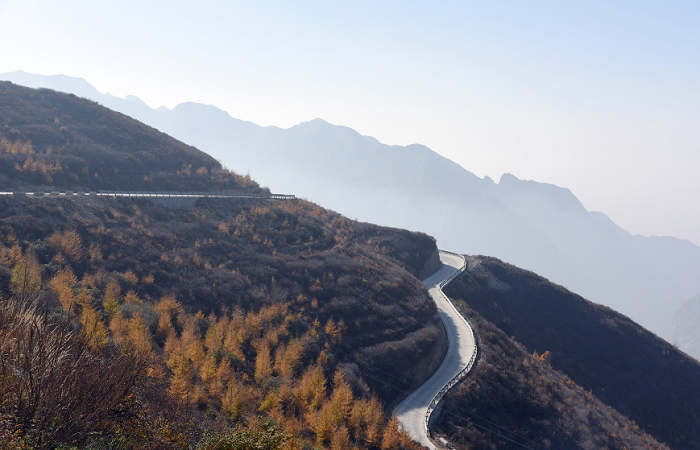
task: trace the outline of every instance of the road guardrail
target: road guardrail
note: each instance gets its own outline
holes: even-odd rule
[[[32,192],[26,191],[0,191],[0,195],[9,195],[35,197],[73,197],[78,196],[103,197],[155,198],[235,198],[258,199],[292,200],[296,199],[296,195],[278,194],[272,193],[268,194],[258,193],[230,192],[207,192],[155,191],[125,191],[105,190],[95,191],[54,191],[46,192],[37,190]]]

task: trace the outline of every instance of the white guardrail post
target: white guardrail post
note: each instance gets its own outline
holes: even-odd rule
[[[439,290],[440,294],[447,302],[467,326],[472,336],[472,339],[475,343],[473,351],[469,361],[466,367],[456,375],[446,384],[440,389],[428,406],[425,417],[425,422],[426,434],[432,438],[429,428],[429,424],[432,413],[449,390],[466,376],[473,366],[477,356],[478,348],[472,327],[466,319],[462,316],[448,297],[444,293],[441,289],[466,270],[467,262],[463,255],[447,251],[440,250],[441,252],[461,257],[463,261],[463,263],[459,270],[453,273],[439,284]]]

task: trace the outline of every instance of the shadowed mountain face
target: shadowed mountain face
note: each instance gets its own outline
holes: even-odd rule
[[[695,394],[700,386],[700,363],[617,312],[591,302],[535,274],[504,263],[494,258],[472,256],[468,258],[468,271],[445,288],[445,294],[460,305],[464,313],[476,319],[477,334],[484,333],[484,345],[487,363],[495,355],[507,354],[508,341],[493,341],[492,326],[496,327],[524,346],[529,353],[547,354],[551,367],[561,372],[603,402],[634,421],[645,432],[674,449],[700,449],[700,397]],[[512,390],[503,396],[511,405],[504,404],[500,410],[507,411],[529,402],[527,390],[532,389],[533,383],[512,381],[516,376],[505,376],[503,371],[497,371],[504,381],[496,384],[494,398],[499,398],[504,386],[512,385]],[[485,408],[484,413],[494,406],[477,386],[473,398]],[[522,424],[524,432],[537,430],[537,419]],[[541,419],[534,409],[533,414],[520,416]],[[492,381],[478,379],[474,382],[488,385]],[[503,364],[506,374],[514,364]],[[542,398],[547,389],[541,389],[536,396]],[[554,445],[554,448],[575,448],[568,445]],[[590,408],[582,415],[591,419]],[[467,400],[468,392],[463,392],[460,398]],[[605,448],[600,444],[583,448]],[[642,448],[639,443],[625,448]],[[523,358],[517,358],[515,364],[522,364]],[[550,405],[546,399],[538,405]],[[557,380],[552,375],[548,380]]]
[[[641,429],[631,420],[604,403],[591,392],[569,378],[565,374],[551,366],[551,353],[534,354],[493,324],[482,317],[464,301],[457,300],[455,306],[477,330],[482,351],[475,367],[468,377],[446,395],[442,412],[437,422],[435,431],[438,436],[444,436],[457,449],[497,449],[516,450],[540,448],[581,450],[596,449],[669,449]],[[459,279],[470,276],[462,275]]]
[[[605,214],[587,211],[569,190],[552,185],[520,180],[506,173],[497,184],[489,178],[482,179],[421,145],[388,146],[345,127],[335,126],[318,119],[287,129],[260,126],[233,118],[215,107],[191,103],[182,104],[171,110],[165,108],[151,109],[135,98],[122,99],[90,89],[82,79],[68,83],[65,78],[41,77],[15,72],[1,77],[23,84],[73,90],[204,150],[239,172],[250,171],[260,183],[280,192],[291,192],[361,220],[422,231],[436,237],[441,247],[460,252],[492,255],[541,274],[592,300],[614,308],[661,336],[668,336],[671,316],[683,301],[700,292],[700,248],[687,241],[670,238],[634,236],[617,226]]]

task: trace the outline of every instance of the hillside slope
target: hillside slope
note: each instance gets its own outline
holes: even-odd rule
[[[436,425],[436,433],[460,448],[489,448],[508,449],[537,448],[568,449],[668,449],[642,430],[629,419],[603,403],[594,395],[581,387],[561,372],[551,368],[548,352],[543,355],[529,354],[525,348],[478,314],[462,301],[455,303],[459,312],[473,324],[480,338],[481,358],[468,378],[447,395],[440,419]]]
[[[88,347],[90,361],[109,360],[122,353],[138,355],[142,370],[123,377],[134,381],[106,406],[101,398],[87,397],[81,406],[108,414],[92,421],[93,428],[76,431],[64,409],[72,388],[57,396],[48,385],[40,385],[37,398],[49,399],[38,408],[27,408],[24,393],[37,388],[16,372],[43,378],[47,372],[24,366],[22,358],[6,358],[0,368],[0,388],[4,394],[0,407],[0,449],[10,437],[14,445],[53,449],[59,443],[87,446],[100,442],[110,448],[185,448],[194,446],[204,435],[258,426],[258,417],[271,420],[291,439],[288,448],[411,448],[415,446],[383,412],[428,377],[439,363],[446,344],[436,311],[418,277],[435,269],[437,254],[435,241],[427,235],[356,222],[306,201],[200,200],[192,207],[178,208],[176,204],[156,204],[146,199],[0,197],[0,295],[3,305],[21,305],[0,311],[0,347],[9,348],[18,341],[8,329],[31,335],[33,323],[49,323],[43,336],[53,336],[62,329],[81,334],[64,341],[69,354],[83,354]],[[0,121],[7,151],[2,154],[4,182],[13,186],[37,183],[51,189],[73,179],[72,186],[95,188],[121,186],[177,190],[240,187],[247,179],[223,170],[208,155],[90,101],[46,90],[37,91],[1,83],[0,100]],[[17,156],[62,166],[50,179],[4,163]],[[75,369],[65,375],[75,388]],[[39,307],[14,314],[29,303]],[[22,339],[31,347],[37,341]]]
[[[260,126],[230,117],[227,113],[213,106],[185,103],[171,109],[151,109],[134,97],[123,99],[98,92],[84,80],[67,77],[45,77],[17,72],[1,76],[20,83],[64,89],[93,99],[142,121],[206,151],[241,173],[251,172],[263,184],[279,192],[292,192],[360,220],[421,231],[436,237],[442,248],[473,254],[488,254],[541,274],[592,300],[621,312],[662,337],[669,336],[671,316],[682,302],[700,293],[700,248],[687,241],[670,238],[633,236],[616,225],[604,214],[587,211],[570,191],[556,186],[521,180],[506,174],[496,183],[488,178],[482,179],[421,145],[390,146],[345,127],[335,126],[318,119],[287,129]]]
[[[257,185],[249,179],[224,170],[218,161],[202,152],[131,118],[81,98],[45,89],[36,90],[0,81],[0,188],[20,188],[48,186],[79,187],[86,189],[153,190],[227,190],[257,189]]]
[[[535,274],[487,257],[469,257],[468,271],[445,289],[445,293],[453,299],[464,301],[473,312],[497,327],[525,347],[528,352],[547,353],[551,359],[551,366],[594,395],[603,402],[636,422],[642,430],[674,449],[700,449],[700,397],[692,394],[700,388],[700,363],[620,314],[606,307],[594,304]]]

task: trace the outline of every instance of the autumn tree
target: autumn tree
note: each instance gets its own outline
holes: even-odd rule
[[[198,370],[204,362],[206,355],[204,349],[204,345],[202,341],[198,327],[198,321],[204,317],[199,313],[195,316],[187,316],[184,321],[183,331],[180,338],[183,354],[193,363],[193,367]]]
[[[324,403],[320,409],[307,412],[306,417],[310,427],[316,436],[317,445],[324,446],[332,438],[335,428],[331,403]]]
[[[221,348],[222,344],[222,340],[218,321],[213,316],[209,319],[211,323],[205,335],[204,342],[206,349],[207,355],[213,355],[219,352]]]
[[[53,277],[50,284],[57,296],[61,304],[65,310],[71,310],[75,302],[75,297],[73,293],[73,287],[78,281],[72,269],[68,268],[62,269]]]
[[[110,279],[106,286],[103,298],[103,308],[110,318],[115,316],[117,313],[120,300],[121,290],[119,283],[116,279]]]
[[[244,396],[241,388],[235,380],[231,380],[228,384],[227,388],[221,399],[222,406],[225,412],[234,420],[238,419],[241,415],[243,411],[244,401]]]
[[[339,368],[335,373],[333,383],[333,390],[330,401],[331,403],[331,412],[333,416],[334,425],[341,425],[344,421],[350,417],[353,404],[353,396],[352,389],[345,379],[343,372]]]
[[[190,360],[182,355],[176,355],[170,362],[172,374],[170,380],[169,393],[178,401],[185,405],[192,404],[194,397],[194,379],[195,373]]]
[[[308,368],[299,381],[295,390],[295,394],[301,405],[304,410],[314,410],[320,407],[326,396],[326,380],[322,366],[315,365]]]
[[[331,450],[351,450],[350,436],[349,435],[348,429],[346,426],[342,425],[333,433],[331,441]]]
[[[82,309],[80,318],[87,341],[91,348],[98,350],[106,346],[109,341],[108,333],[101,316],[92,306],[86,305]]]
[[[155,311],[159,313],[159,320],[156,331],[156,338],[162,341],[175,332],[174,324],[178,321],[179,316],[183,313],[183,306],[178,302],[174,296],[167,296],[160,299],[154,306]]]
[[[138,282],[138,276],[130,269],[124,273],[124,278],[131,286],[135,286]]]
[[[140,298],[136,292],[132,290],[130,290],[125,294],[124,299],[123,298],[124,303],[132,303],[136,304],[141,302]]]
[[[49,242],[56,248],[72,263],[78,263],[82,262],[85,256],[85,252],[82,245],[82,241],[79,235],[76,231],[64,231],[63,233],[56,231],[49,238]]]
[[[245,361],[246,359],[242,346],[247,339],[250,331],[249,332],[248,324],[243,313],[239,310],[234,310],[230,317],[230,320],[227,321],[228,325],[225,331],[225,336],[223,340],[223,351],[229,355],[236,358],[241,361]]]
[[[341,333],[341,329],[338,324],[335,323],[332,318],[329,318],[326,324],[325,328],[325,332],[331,339],[334,344],[338,344],[342,341]]]
[[[150,330],[143,317],[140,313],[135,313],[128,322],[127,329],[127,334],[129,341],[137,353],[143,356],[148,356],[152,350],[152,340]]]
[[[23,256],[22,250],[21,250],[20,246],[15,243],[13,243],[9,253],[9,264],[7,265],[12,265],[16,264],[20,261]]]
[[[91,262],[94,263],[98,263],[102,261],[103,259],[103,255],[101,249],[99,245],[95,243],[92,243],[89,248],[88,253]]]
[[[349,422],[357,440],[363,442],[366,446],[371,447],[378,446],[381,438],[381,428],[384,420],[382,405],[376,397],[372,396],[369,400],[365,399],[361,399],[355,402],[351,411]]]
[[[282,345],[277,347],[275,358],[275,370],[280,376],[289,378],[293,377],[300,363],[300,359],[303,352],[303,347],[300,341],[296,339],[292,339],[287,345]]]
[[[92,307],[94,300],[91,293],[85,283],[82,283],[80,290],[75,298],[75,301],[81,308]]]
[[[270,376],[272,375],[272,368],[269,345],[265,342],[263,342],[258,345],[258,350],[255,363],[255,380],[260,383]]]
[[[41,269],[35,255],[29,253],[21,257],[14,267],[11,280],[11,290],[15,299],[24,302],[35,299],[41,287]]]
[[[116,343],[123,345],[127,343],[128,335],[128,322],[120,312],[112,317],[109,323],[109,329],[112,337]]]
[[[394,415],[384,429],[382,437],[381,448],[383,450],[397,450],[400,448],[401,440],[401,436],[399,428],[398,418]]]

